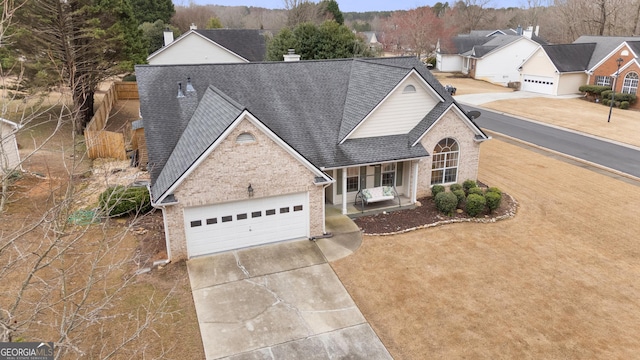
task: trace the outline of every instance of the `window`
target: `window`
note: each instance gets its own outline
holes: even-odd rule
[[[604,86],[610,86],[611,84],[611,77],[607,76],[596,76],[596,81],[595,85]]]
[[[294,212],[301,211],[303,210],[303,206],[301,205],[297,205],[293,207]]]
[[[276,214],[276,210],[274,209],[270,209],[265,211],[266,216],[274,215]]]
[[[216,224],[217,222],[217,218],[209,218],[207,219],[206,220],[206,224],[209,225]]]
[[[262,212],[260,211],[255,211],[257,212],[252,212],[252,218],[262,217],[260,216],[262,216]]]
[[[283,213],[289,213],[289,209],[290,211],[289,207],[282,207],[281,209],[280,207],[280,211],[281,215]]]
[[[223,216],[221,219],[224,224],[224,222],[228,222],[232,221],[232,218],[234,217],[230,216]]]
[[[621,93],[637,94],[637,91],[639,79],[638,74],[634,72],[630,72],[625,76],[623,85]]]
[[[351,192],[358,191],[359,189],[359,176],[360,172],[359,168],[355,167],[353,168],[348,168],[347,171],[347,192]]]
[[[396,164],[394,163],[387,163],[389,164],[384,164],[382,165],[381,180],[381,185],[384,186],[393,186],[395,185],[394,180],[395,176]]]
[[[457,181],[457,176],[459,153],[459,148],[457,142],[453,139],[447,138],[440,141],[434,148],[432,159],[432,168],[431,185],[438,184],[452,183]]]
[[[197,220],[195,221],[191,221],[190,223],[190,227],[198,227],[202,225],[202,221],[201,220]]]
[[[237,214],[237,220],[243,220],[247,219],[247,213],[243,213],[241,214]]]

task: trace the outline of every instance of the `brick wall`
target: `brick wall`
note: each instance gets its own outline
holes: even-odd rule
[[[313,184],[314,176],[312,172],[255,126],[247,120],[243,120],[232,132],[183,182],[174,193],[179,204],[167,207],[165,214],[165,218],[171,251],[171,260],[187,259],[187,250],[183,214],[183,208],[188,207],[243,200],[248,200],[247,188],[250,183],[254,191],[254,198],[267,197],[309,191],[310,236],[322,234],[324,205],[322,196],[323,188]],[[248,132],[255,137],[256,142],[240,144],[235,141],[239,134]]]
[[[458,142],[460,152],[459,157],[457,182],[461,184],[464,180],[471,179],[476,180],[478,172],[480,144],[474,141],[475,134],[451,109],[433,127],[420,142],[431,155],[435,147],[438,142],[445,138],[452,138]],[[418,174],[418,184],[417,197],[430,196],[432,157],[420,160]]]
[[[595,85],[598,76],[610,76],[618,70],[616,59],[621,58],[623,59],[622,65],[623,67],[631,61],[633,61],[633,57],[631,51],[626,47],[624,47],[615,54],[606,59],[605,62],[595,69],[590,81],[590,85]],[[615,83],[615,92],[617,93],[621,92],[625,76],[631,72],[640,73],[640,68],[635,64],[628,68],[620,71],[619,77]],[[640,103],[636,102],[632,107],[640,110]],[[623,51],[627,51],[628,55],[622,55]],[[613,87],[613,78],[611,84]]]

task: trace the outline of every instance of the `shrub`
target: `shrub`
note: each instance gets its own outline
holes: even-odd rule
[[[451,185],[450,186],[449,188],[451,192],[453,192],[457,190],[462,190],[463,188],[461,184],[456,183]]]
[[[490,212],[492,212],[497,209],[500,205],[502,197],[503,196],[499,193],[495,192],[487,192],[485,195],[486,205]]]
[[[474,180],[465,180],[462,185],[465,192],[466,193],[468,194],[469,190],[470,189],[478,186]]]
[[[627,101],[622,101],[620,104],[619,108],[622,109],[628,109],[630,105],[631,104]]]
[[[112,217],[122,216],[132,213],[145,213],[151,210],[150,196],[146,187],[126,187],[119,185],[120,186],[111,187],[100,194],[99,201],[99,205],[100,209]]]
[[[475,194],[483,196],[484,194],[484,192],[482,188],[478,187],[474,187],[469,189],[467,195]]]
[[[465,210],[468,215],[474,217],[481,213],[484,209],[486,204],[486,200],[484,196],[476,194],[470,194],[466,200]]]
[[[124,82],[135,82],[136,80],[136,75],[134,74],[129,74],[125,76],[124,76],[122,80]]]
[[[602,92],[607,90],[611,90],[610,86],[589,85],[584,85],[579,87],[579,91],[582,92],[586,93],[590,95],[601,95]]]
[[[453,193],[449,192],[439,192],[435,197],[435,204],[437,209],[441,212],[451,217],[457,206],[458,202],[458,198]]]
[[[458,199],[457,208],[463,208],[466,197],[464,190],[460,189],[452,191],[452,192],[457,198]]]
[[[433,185],[431,188],[431,193],[434,198],[440,193],[445,192],[445,187],[442,185]]]
[[[502,193],[502,192],[499,188],[495,187],[492,187],[488,188],[486,192],[489,193],[489,192],[493,192],[497,193],[501,195]]]

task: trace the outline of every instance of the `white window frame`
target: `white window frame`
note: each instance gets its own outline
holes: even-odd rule
[[[612,82],[611,79],[613,78],[609,76],[596,76],[596,81],[595,85],[602,86],[611,86]]]
[[[624,78],[622,89],[621,91],[622,93],[637,94],[637,92],[639,80],[638,74],[635,72],[629,72]]]
[[[432,158],[431,185],[456,183],[458,178],[458,173],[460,158],[460,151],[458,142],[452,138],[444,138],[438,142],[434,148]],[[441,172],[441,176],[435,176],[437,172]],[[453,179],[451,179],[451,175],[453,175]]]
[[[382,164],[381,167],[380,182],[381,186],[395,186],[396,172],[397,166],[396,168],[396,163],[385,163],[387,164]],[[390,177],[385,178],[385,175],[391,175],[391,177],[389,178]]]
[[[355,192],[359,191],[360,183],[360,168],[358,167],[349,167],[351,168],[347,168],[347,192]],[[353,181],[355,178],[355,190],[354,188],[349,186]]]

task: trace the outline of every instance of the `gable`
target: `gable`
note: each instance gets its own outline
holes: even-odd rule
[[[227,63],[248,62],[247,60],[216,43],[206,38],[195,32],[191,32],[180,38],[175,41],[148,58],[149,63],[153,65],[178,64],[222,63]]]
[[[592,68],[592,72],[616,73],[614,71],[610,71],[617,69],[616,59],[620,58],[624,59],[622,63],[624,65],[631,63],[637,56],[637,55],[627,42],[621,44],[609,54],[605,57]]]
[[[411,73],[408,77],[403,80],[353,131],[347,138],[351,139],[405,134],[409,133],[441,99],[425,81],[415,73]]]
[[[534,75],[549,76],[554,73],[556,69],[544,50],[545,49],[539,48],[523,63],[521,73],[526,74]]]
[[[509,63],[520,62],[524,61],[533,51],[540,46],[540,45],[525,37],[520,37],[514,41],[512,36],[504,36],[505,41],[498,45],[494,45],[490,42],[486,44],[488,52],[487,51],[475,56],[485,59],[489,59],[491,57],[509,57]]]

